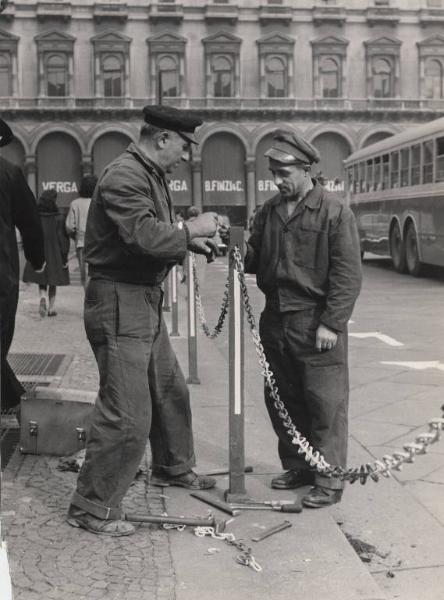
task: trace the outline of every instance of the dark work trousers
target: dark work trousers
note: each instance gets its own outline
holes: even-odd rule
[[[260,334],[267,359],[274,374],[280,396],[295,426],[324,457],[331,465],[346,467],[348,429],[348,389],[347,332],[339,333],[336,348],[318,353],[315,349],[315,338],[321,312],[319,308],[281,313],[266,308],[260,318]],[[284,469],[289,470],[309,469],[309,465],[297,451],[297,446],[293,445],[266,386],[265,391],[265,400],[274,429],[279,439],[278,446],[279,455]],[[341,489],[345,486],[339,479],[324,477],[316,473],[315,484],[332,489]]]
[[[18,284],[13,286],[8,295],[0,299],[0,334],[1,338],[0,343],[1,347],[0,351],[1,359],[1,410],[6,411],[19,405],[21,396],[25,393],[25,390],[12,370],[7,360],[7,356],[13,339],[18,298],[19,289]]]
[[[162,315],[163,292],[160,287],[128,284],[91,278],[86,289],[84,318],[87,336],[96,358],[100,375],[100,388],[87,437],[85,462],[79,474],[77,488],[72,499],[72,504],[102,519],[120,519],[120,504],[134,478],[143,456],[149,436],[151,447],[153,468],[173,476],[187,471],[195,465],[189,393],[183,374],[173,351]]]

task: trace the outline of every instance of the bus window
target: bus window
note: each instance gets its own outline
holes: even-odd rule
[[[409,159],[410,149],[406,148],[401,150],[401,187],[405,187],[409,185]]]
[[[433,183],[433,141],[431,140],[423,143],[423,184],[429,183]]]
[[[382,189],[384,190],[389,188],[389,155],[387,154],[382,157]]]
[[[375,158],[374,169],[374,185],[373,187],[374,191],[380,191],[381,189],[381,157],[377,157]]]
[[[419,185],[421,182],[421,145],[417,144],[411,147],[411,185]]]
[[[358,164],[355,164],[353,168],[353,192],[355,193],[359,193],[359,189],[358,170]]]
[[[360,164],[359,162],[359,191],[361,192],[365,192],[366,188],[366,177],[365,166],[366,168],[365,162],[361,162]]]
[[[366,190],[367,192],[372,191],[373,191],[373,161],[374,160],[371,159],[367,160],[367,169]]]
[[[436,143],[436,181],[444,181],[444,137],[440,137],[442,138],[437,138]]]
[[[399,186],[399,152],[395,152],[391,153],[391,188],[398,188]]]

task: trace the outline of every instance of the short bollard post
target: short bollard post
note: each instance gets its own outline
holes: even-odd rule
[[[174,265],[170,273],[171,283],[171,308],[172,328],[170,336],[175,337],[181,336],[178,329],[178,289],[177,282],[178,278],[177,271],[177,267]]]
[[[229,245],[229,288],[230,298],[229,321],[229,489],[225,491],[225,501],[230,502],[241,502],[247,498],[245,486],[245,455],[244,432],[244,359],[243,308],[240,284],[233,257],[233,250],[237,246],[243,260],[244,252],[244,232],[242,227],[231,227]]]
[[[189,375],[187,379],[187,383],[192,384],[200,384],[197,369],[197,348],[196,315],[196,308],[194,282],[194,274],[192,256],[189,252],[186,261],[187,265],[188,319],[188,359]]]
[[[163,304],[162,308],[164,312],[170,312],[170,274],[168,274],[164,281],[164,291]]]

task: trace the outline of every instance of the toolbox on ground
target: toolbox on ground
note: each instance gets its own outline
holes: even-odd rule
[[[38,387],[34,390],[22,396],[21,402],[20,449],[22,453],[55,455],[56,456],[66,456],[81,450],[84,446],[91,416],[97,394],[92,392],[59,388]]]

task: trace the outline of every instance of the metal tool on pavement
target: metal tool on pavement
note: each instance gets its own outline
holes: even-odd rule
[[[301,503],[278,503],[276,504],[272,503],[260,502],[256,503],[252,502],[247,502],[243,503],[231,503],[230,505],[233,509],[242,510],[270,510],[282,512],[287,513],[299,513],[303,511]]]
[[[290,527],[292,527],[292,522],[286,520],[281,523],[275,526],[270,527],[266,529],[261,533],[256,536],[252,537],[252,541],[257,542],[261,541],[266,538],[270,537],[272,535]]]
[[[211,527],[218,533],[225,530],[226,521],[219,521],[212,514],[209,518],[189,517],[178,516],[156,515],[147,515],[135,513],[128,513],[124,516],[127,521],[134,522],[154,524],[159,524],[163,525],[166,524],[183,526],[202,527]]]
[[[225,468],[226,469],[217,469],[209,471],[206,472],[205,475],[212,476],[224,475],[228,475],[229,474],[229,470]],[[244,473],[252,473],[253,471],[253,467],[251,466],[246,466],[244,469]]]
[[[234,508],[232,505],[220,500],[209,494],[198,492],[194,492],[189,495],[195,498],[212,506],[232,516],[236,516],[240,514],[240,511]]]

